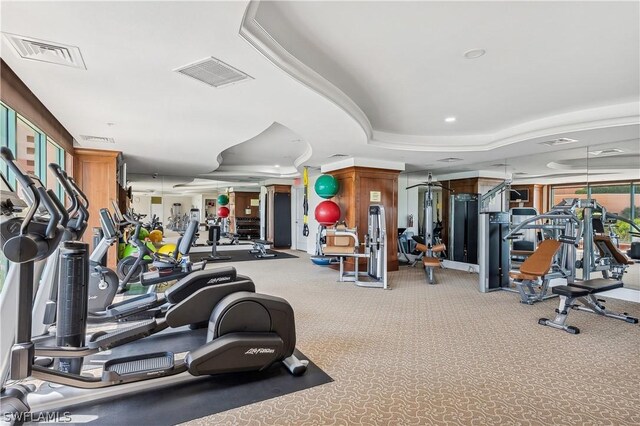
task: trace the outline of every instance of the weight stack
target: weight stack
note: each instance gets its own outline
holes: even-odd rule
[[[56,336],[56,344],[60,347],[84,347],[87,324],[87,311],[89,272],[89,245],[81,242],[70,241],[62,243],[60,251]],[[74,358],[64,359],[60,358],[57,364],[57,370],[65,372],[79,374],[82,366],[82,358]]]

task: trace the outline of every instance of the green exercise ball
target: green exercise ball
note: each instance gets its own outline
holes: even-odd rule
[[[226,206],[229,202],[229,197],[225,194],[220,194],[217,199],[218,205],[222,206]]]
[[[142,241],[149,237],[149,232],[147,229],[143,228],[141,228],[139,232],[138,238]]]
[[[339,189],[339,184],[336,178],[330,175],[324,174],[319,176],[315,184],[315,191],[320,198],[328,199],[334,197],[338,193]]]

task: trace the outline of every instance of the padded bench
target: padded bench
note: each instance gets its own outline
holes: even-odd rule
[[[519,271],[510,271],[509,276],[513,281],[520,295],[521,303],[531,304],[556,296],[547,294],[550,280],[554,275],[549,273],[553,270],[554,259],[562,243],[554,239],[546,239],[539,243],[536,251],[528,257],[520,266]],[[536,291],[538,284],[540,289]]]
[[[569,285],[556,286],[552,288],[552,293],[560,296],[560,304],[556,311],[556,316],[554,320],[550,320],[546,318],[541,318],[537,321],[540,325],[544,325],[564,330],[572,334],[577,334],[581,331],[576,327],[572,326],[566,324],[566,320],[571,309],[580,310],[625,321],[631,323],[638,323],[638,319],[627,315],[626,313],[615,313],[605,308],[603,299],[596,299],[595,295],[607,291],[623,287],[623,282],[616,280],[609,280],[600,278],[584,281],[575,282]],[[581,304],[576,303],[578,300]]]
[[[429,284],[435,284],[434,268],[442,268],[442,258],[435,256],[439,253],[443,253],[446,249],[446,245],[442,244],[427,245],[425,244],[419,243],[416,245],[416,249],[424,253],[423,261],[423,265],[425,268],[425,273],[426,279]]]

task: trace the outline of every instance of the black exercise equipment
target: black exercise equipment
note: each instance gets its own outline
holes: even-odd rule
[[[34,262],[51,254],[57,247],[64,230],[59,224],[68,214],[53,192],[37,186],[16,164],[10,151],[2,147],[1,156],[30,196],[29,210],[23,220],[16,219],[13,226],[4,227],[13,220],[2,219],[2,252],[11,263],[5,290],[18,294],[15,343],[10,350],[10,380],[22,380],[30,377],[66,386],[56,387],[56,401],[52,402],[50,394],[29,393],[30,389],[23,387],[16,392],[5,390],[5,374],[0,375],[2,409],[38,412],[45,404],[48,411],[83,401],[91,402],[119,395],[117,384],[125,386],[122,392],[127,393],[127,384],[145,381],[147,388],[170,385],[172,376],[178,382],[185,382],[185,375],[195,376],[247,371],[261,371],[276,362],[282,362],[293,375],[303,374],[307,366],[293,355],[296,339],[293,310],[285,300],[277,297],[254,293],[255,286],[249,278],[238,276],[235,281],[229,276],[210,279],[206,286],[194,292],[183,292],[186,283],[171,288],[164,296],[172,303],[163,319],[145,321],[130,327],[94,335],[85,346],[58,346],[36,347],[31,337],[31,307],[33,296],[33,274]],[[168,328],[205,322],[209,324],[206,340],[201,346],[188,352],[183,360],[176,360],[173,353],[164,351],[107,360],[100,377],[89,377],[74,373],[70,363],[61,371],[36,364],[36,356],[67,360],[81,360],[86,356],[154,334]],[[73,256],[61,264],[74,270],[61,285],[66,289],[61,294],[65,299],[59,301],[61,307],[73,307],[73,315],[68,315],[70,310],[62,308],[56,327],[82,337],[86,331],[86,300],[80,300],[78,292],[71,289],[84,285],[80,280],[87,277],[87,263],[79,260],[87,255],[87,244],[68,242],[65,247],[72,251]],[[43,207],[49,217],[45,222],[35,215]],[[79,393],[74,389],[91,389],[91,393]],[[3,321],[2,328],[13,325],[8,321]]]
[[[509,240],[505,239],[510,229],[510,214],[507,212],[487,212],[479,214],[479,281],[479,291],[486,292],[503,289],[510,290],[509,274],[510,266],[509,251],[510,253]]]
[[[565,285],[552,287],[552,292],[560,297],[560,301],[559,306],[556,310],[556,317],[552,320],[545,318],[540,318],[537,323],[566,331],[572,334],[577,334],[581,331],[576,327],[567,325],[566,320],[571,309],[579,310],[621,320],[634,324],[638,323],[638,319],[627,315],[626,313],[616,313],[609,310],[604,306],[605,301],[595,296],[598,294],[607,291],[623,287],[623,283],[620,281],[600,278],[577,282],[572,283],[570,286]],[[580,301],[582,304],[575,303]]]
[[[211,254],[205,258],[208,261],[212,261],[229,260],[232,258],[229,256],[222,256],[217,254],[217,245],[220,238],[220,231],[221,229],[219,225],[210,225],[209,228],[209,240],[212,244],[212,250]]]
[[[276,253],[269,253],[266,246],[272,246],[274,243],[264,240],[253,240],[253,246],[251,250],[249,250],[249,254],[254,254],[256,258],[270,258],[278,256]]]
[[[478,258],[477,250],[478,242],[479,199],[479,194],[455,194],[450,196],[450,212],[449,241],[449,260],[472,264],[478,264]]]

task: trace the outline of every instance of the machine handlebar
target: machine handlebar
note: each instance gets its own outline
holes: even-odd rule
[[[69,216],[70,217],[74,217],[79,207],[79,202],[77,197],[72,187],[69,182],[66,174],[58,164],[54,163],[50,163],[48,166],[50,170],[54,173],[58,181],[63,187],[67,195],[71,201],[71,205],[67,211]]]
[[[43,187],[36,187],[35,183],[19,166],[16,162],[12,152],[5,146],[0,149],[0,155],[11,171],[15,174],[16,178],[23,188],[30,193],[32,202],[21,224],[20,232],[21,236],[27,234],[29,226],[41,204],[43,205],[49,214],[49,218],[46,230],[46,238],[50,239],[54,237],[56,229],[62,218],[62,214],[58,210],[56,205]]]

